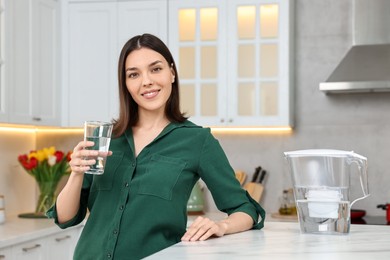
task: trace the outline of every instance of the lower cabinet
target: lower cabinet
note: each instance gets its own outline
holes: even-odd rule
[[[45,258],[45,250],[47,250],[48,249],[46,243],[47,245],[46,239],[42,238],[43,239],[37,239],[23,243],[12,246],[12,254],[10,259],[26,260],[29,259],[40,260],[44,260]]]
[[[8,247],[4,248],[0,248],[0,260],[11,259],[12,249],[11,247]]]
[[[48,249],[47,247],[46,254],[46,259],[69,260],[73,259],[73,253],[79,237],[82,228],[77,228],[71,230],[59,233],[46,238]]]
[[[62,230],[52,235],[43,237],[28,241],[23,243],[17,244],[0,249],[0,260],[11,260],[15,259],[20,260],[47,260],[51,259],[62,260],[69,260],[73,259],[73,253],[80,234],[82,227],[77,227],[72,229],[63,231]]]

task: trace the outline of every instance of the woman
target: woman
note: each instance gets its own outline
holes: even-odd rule
[[[169,50],[161,40],[149,33],[131,38],[124,46],[120,55],[118,70],[120,101],[120,116],[114,123],[113,138],[110,145],[110,152],[103,176],[83,175],[95,161],[83,159],[89,156],[97,156],[97,151],[85,150],[84,147],[92,146],[93,142],[80,142],[74,149],[70,163],[72,172],[66,185],[59,195],[56,204],[48,213],[62,229],[80,223],[85,217],[88,208],[90,214],[75,250],[74,259],[140,259],[176,243],[182,241],[198,241],[252,229],[261,229],[263,225],[265,212],[240,186],[228,161],[221,147],[208,128],[203,128],[190,122],[179,110],[179,83],[175,63]],[[206,183],[218,208],[229,215],[225,220],[216,222],[204,217],[198,217],[186,231],[187,214],[186,205],[193,187],[200,177]],[[262,219],[258,224],[259,213]]]

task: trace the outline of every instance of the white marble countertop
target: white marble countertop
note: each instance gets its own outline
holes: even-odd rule
[[[31,240],[61,232],[60,228],[54,224],[54,219],[40,219],[36,218],[34,219],[20,218],[16,216],[12,216],[7,218],[5,223],[0,224],[0,248],[6,247],[12,245],[25,242]]]
[[[157,253],[147,258],[152,260],[177,259],[196,260],[200,259],[204,260],[213,259],[280,259],[313,259],[317,260],[326,259],[361,260],[374,259],[379,260],[386,259],[390,259],[390,226],[380,225],[351,225],[350,233],[346,235],[328,235],[306,234],[301,234],[298,222],[278,222],[266,221],[265,226],[262,230],[252,230],[240,233],[229,235],[204,241],[192,242],[181,242]]]

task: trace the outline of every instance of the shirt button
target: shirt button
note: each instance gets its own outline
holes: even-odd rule
[[[121,210],[125,209],[124,208],[124,206],[123,205],[118,208]]]
[[[135,163],[132,163],[132,167],[135,167]]]
[[[114,229],[113,234],[117,235],[115,234],[118,234],[118,232],[119,231],[115,230]]]
[[[125,187],[128,187],[129,185],[129,183],[127,181],[125,184]]]
[[[111,254],[109,252],[107,255],[107,258],[111,258]]]

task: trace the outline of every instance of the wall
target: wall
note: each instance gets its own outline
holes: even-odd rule
[[[296,9],[294,61],[295,78],[294,82],[295,104],[293,108],[295,117],[295,127],[292,135],[216,135],[226,152],[233,167],[242,170],[251,175],[259,164],[269,172],[265,180],[265,192],[261,202],[269,213],[277,211],[282,190],[291,186],[290,179],[283,156],[283,151],[312,148],[326,148],[352,150],[367,157],[369,161],[369,181],[371,196],[365,200],[357,202],[353,208],[366,209],[370,215],[385,215],[384,211],[375,206],[390,201],[390,164],[388,148],[390,144],[390,112],[390,93],[372,94],[326,95],[318,90],[320,82],[327,78],[349,48],[352,42],[351,32],[352,6],[350,0],[296,0]],[[0,193],[6,194],[7,212],[19,212],[33,209],[35,201],[31,196],[34,183],[29,176],[22,171],[15,161],[17,155],[28,151],[35,145],[39,148],[50,145],[55,145],[61,149],[71,149],[81,137],[80,136],[56,135],[44,133],[38,134],[35,139],[31,135],[9,134],[0,133]],[[358,197],[359,187],[356,183],[350,196]],[[208,193],[208,209],[216,210]]]
[[[5,195],[5,207],[7,216],[22,213],[31,212],[35,210],[35,199],[33,195],[35,194],[35,182],[33,178],[25,172],[19,164],[17,160],[18,155],[26,153],[35,148],[35,134],[32,132],[20,131],[4,131],[0,130],[0,194]]]

